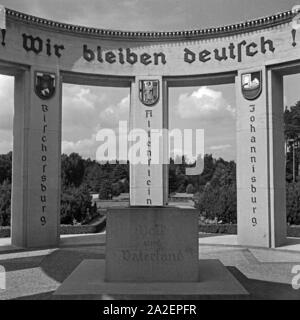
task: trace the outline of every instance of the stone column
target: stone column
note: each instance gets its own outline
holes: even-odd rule
[[[272,102],[268,97],[268,78],[266,68],[263,66],[251,69],[239,71],[236,81],[237,129],[237,181],[238,241],[239,245],[270,247],[278,245],[282,243],[283,235],[282,231],[285,226],[284,218],[285,216],[284,202],[285,195],[284,184],[282,180],[284,169],[282,160],[284,155],[284,151],[281,147],[282,139],[282,106],[279,107],[280,101],[278,101],[278,106],[273,105],[274,113],[272,113]],[[242,86],[242,77],[246,74],[250,74],[261,71],[261,92],[259,96],[249,101],[243,93]],[[269,82],[269,89],[274,93],[273,98],[278,98],[282,93],[282,88],[279,82],[273,89]],[[282,201],[279,207],[277,201]],[[274,143],[277,138],[280,138],[278,142]],[[284,227],[278,225],[279,221]],[[275,77],[272,82],[275,84]],[[274,132],[274,125],[277,127]],[[269,81],[272,80],[269,75]],[[274,111],[277,106],[278,110]]]
[[[60,208],[60,183],[61,139],[61,82],[57,70],[37,70],[33,68],[16,76],[15,85],[15,106],[14,129],[13,170],[12,213],[12,244],[19,247],[29,248],[58,246],[59,242]],[[35,92],[35,81],[36,71],[48,72],[56,75],[56,90],[54,96],[48,100],[40,99]]]
[[[147,163],[141,164],[130,164],[130,202],[131,206],[163,206],[167,203],[164,177],[167,166],[163,165],[163,157],[168,147],[161,128],[166,126],[166,119],[167,115],[164,109],[168,106],[164,106],[163,101],[167,102],[167,99],[163,99],[163,95],[167,94],[166,89],[163,85],[161,76],[141,76],[136,78],[132,85],[131,92],[130,125],[131,130],[141,129],[148,133],[146,141],[141,141],[141,145],[146,145],[147,150]],[[159,80],[159,98],[156,104],[152,106],[146,106],[140,99],[140,81],[145,80]],[[150,135],[151,130],[158,130],[163,134],[159,140]],[[153,148],[157,147],[159,142],[159,162],[155,164],[155,157]],[[131,144],[136,144],[136,141]]]

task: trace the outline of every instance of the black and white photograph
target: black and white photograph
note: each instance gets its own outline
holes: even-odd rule
[[[76,301],[71,312],[83,310],[80,304],[92,300],[97,308],[97,319],[175,316],[185,319],[199,319],[203,306],[210,301],[300,300],[300,0],[0,0],[0,300],[5,302],[20,300],[50,301],[54,303]]]

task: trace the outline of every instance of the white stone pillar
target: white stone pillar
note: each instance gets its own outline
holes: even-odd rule
[[[269,203],[269,198],[268,157],[269,159],[268,144],[267,97],[266,74],[265,67],[260,67],[253,69],[239,71],[236,81],[237,130],[237,202],[238,244],[243,245],[270,247],[271,243],[270,230]],[[261,71],[261,94],[257,99],[250,101],[243,96],[242,89],[242,79],[243,75],[258,71]]]
[[[286,238],[285,179],[283,122],[283,93],[282,78],[262,67],[239,71],[236,81],[237,128],[237,199],[238,221],[238,241],[239,245],[270,247],[275,247],[283,244]],[[257,98],[250,100],[243,94],[242,85],[242,79],[245,74],[250,74],[261,71],[261,92]]]
[[[151,150],[148,155],[149,162],[145,164],[136,164],[130,163],[130,206],[162,206],[166,205],[166,194],[164,184],[165,184],[164,179],[166,167],[163,164],[163,159],[164,151],[169,149],[168,148],[162,135],[159,141],[159,163],[154,163],[154,154],[153,148],[157,148],[157,143],[150,135],[151,130],[162,130],[166,122],[164,108],[163,102],[168,100],[162,98],[166,91],[163,89],[162,76],[138,76],[132,84],[131,91],[130,125],[130,130],[142,129],[149,134],[145,142],[147,150]],[[152,106],[146,106],[140,99],[141,81],[145,80],[155,80],[159,82],[159,100]],[[135,144],[136,142],[131,143]]]
[[[60,183],[61,139],[61,82],[57,70],[37,70],[33,68],[16,76],[15,87],[14,145],[13,154],[13,179],[12,202],[12,245],[26,248],[58,246],[59,241],[60,209]],[[35,83],[36,71],[47,72],[56,75],[56,88],[54,96],[48,100],[40,99],[35,92]]]
[[[272,113],[272,102],[270,98],[279,98],[282,94],[282,87],[277,83],[276,87],[272,88],[273,96],[268,95],[268,79],[269,81],[269,90],[271,90],[270,81],[273,79],[268,78],[266,68],[264,66],[251,69],[239,71],[236,81],[237,129],[237,178],[238,242],[240,245],[269,247],[273,247],[281,244],[284,237],[282,232],[285,227],[285,193],[283,177],[284,173],[283,159],[284,155],[282,140],[283,131],[282,126],[283,111],[282,106],[279,107],[280,101],[273,105],[274,113]],[[258,97],[249,101],[243,93],[242,86],[242,81],[243,75],[255,73],[261,71],[261,92]],[[271,82],[275,84],[275,79]],[[277,106],[278,110],[274,111]],[[282,226],[278,225],[279,221]],[[279,140],[275,142],[278,137]]]

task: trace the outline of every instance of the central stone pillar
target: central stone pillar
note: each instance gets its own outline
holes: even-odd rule
[[[162,130],[165,126],[167,114],[164,112],[167,107],[163,103],[162,97],[167,94],[162,85],[162,77],[158,76],[145,76],[141,77],[136,77],[135,81],[132,85],[131,92],[130,129],[136,131],[140,130],[147,133],[145,141],[139,141],[139,145],[146,153],[146,163],[136,163],[130,162],[130,206],[163,206],[167,204],[166,193],[164,190],[165,182],[164,180],[166,167],[163,163],[165,152],[169,149]],[[132,151],[131,156],[138,151],[134,148]],[[157,147],[156,152],[153,149]],[[132,144],[136,144],[135,140]]]

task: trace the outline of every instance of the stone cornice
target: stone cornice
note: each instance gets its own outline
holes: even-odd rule
[[[219,27],[215,27],[203,29],[186,31],[169,31],[163,32],[131,31],[111,30],[80,26],[53,21],[37,17],[6,8],[6,15],[9,20],[18,21],[30,24],[34,26],[47,28],[56,31],[73,33],[84,36],[92,36],[110,40],[152,41],[157,41],[200,40],[223,37],[226,37],[247,32],[252,32],[257,30],[270,28],[282,24],[290,22],[297,13],[291,10],[269,16],[251,20],[244,22]]]

